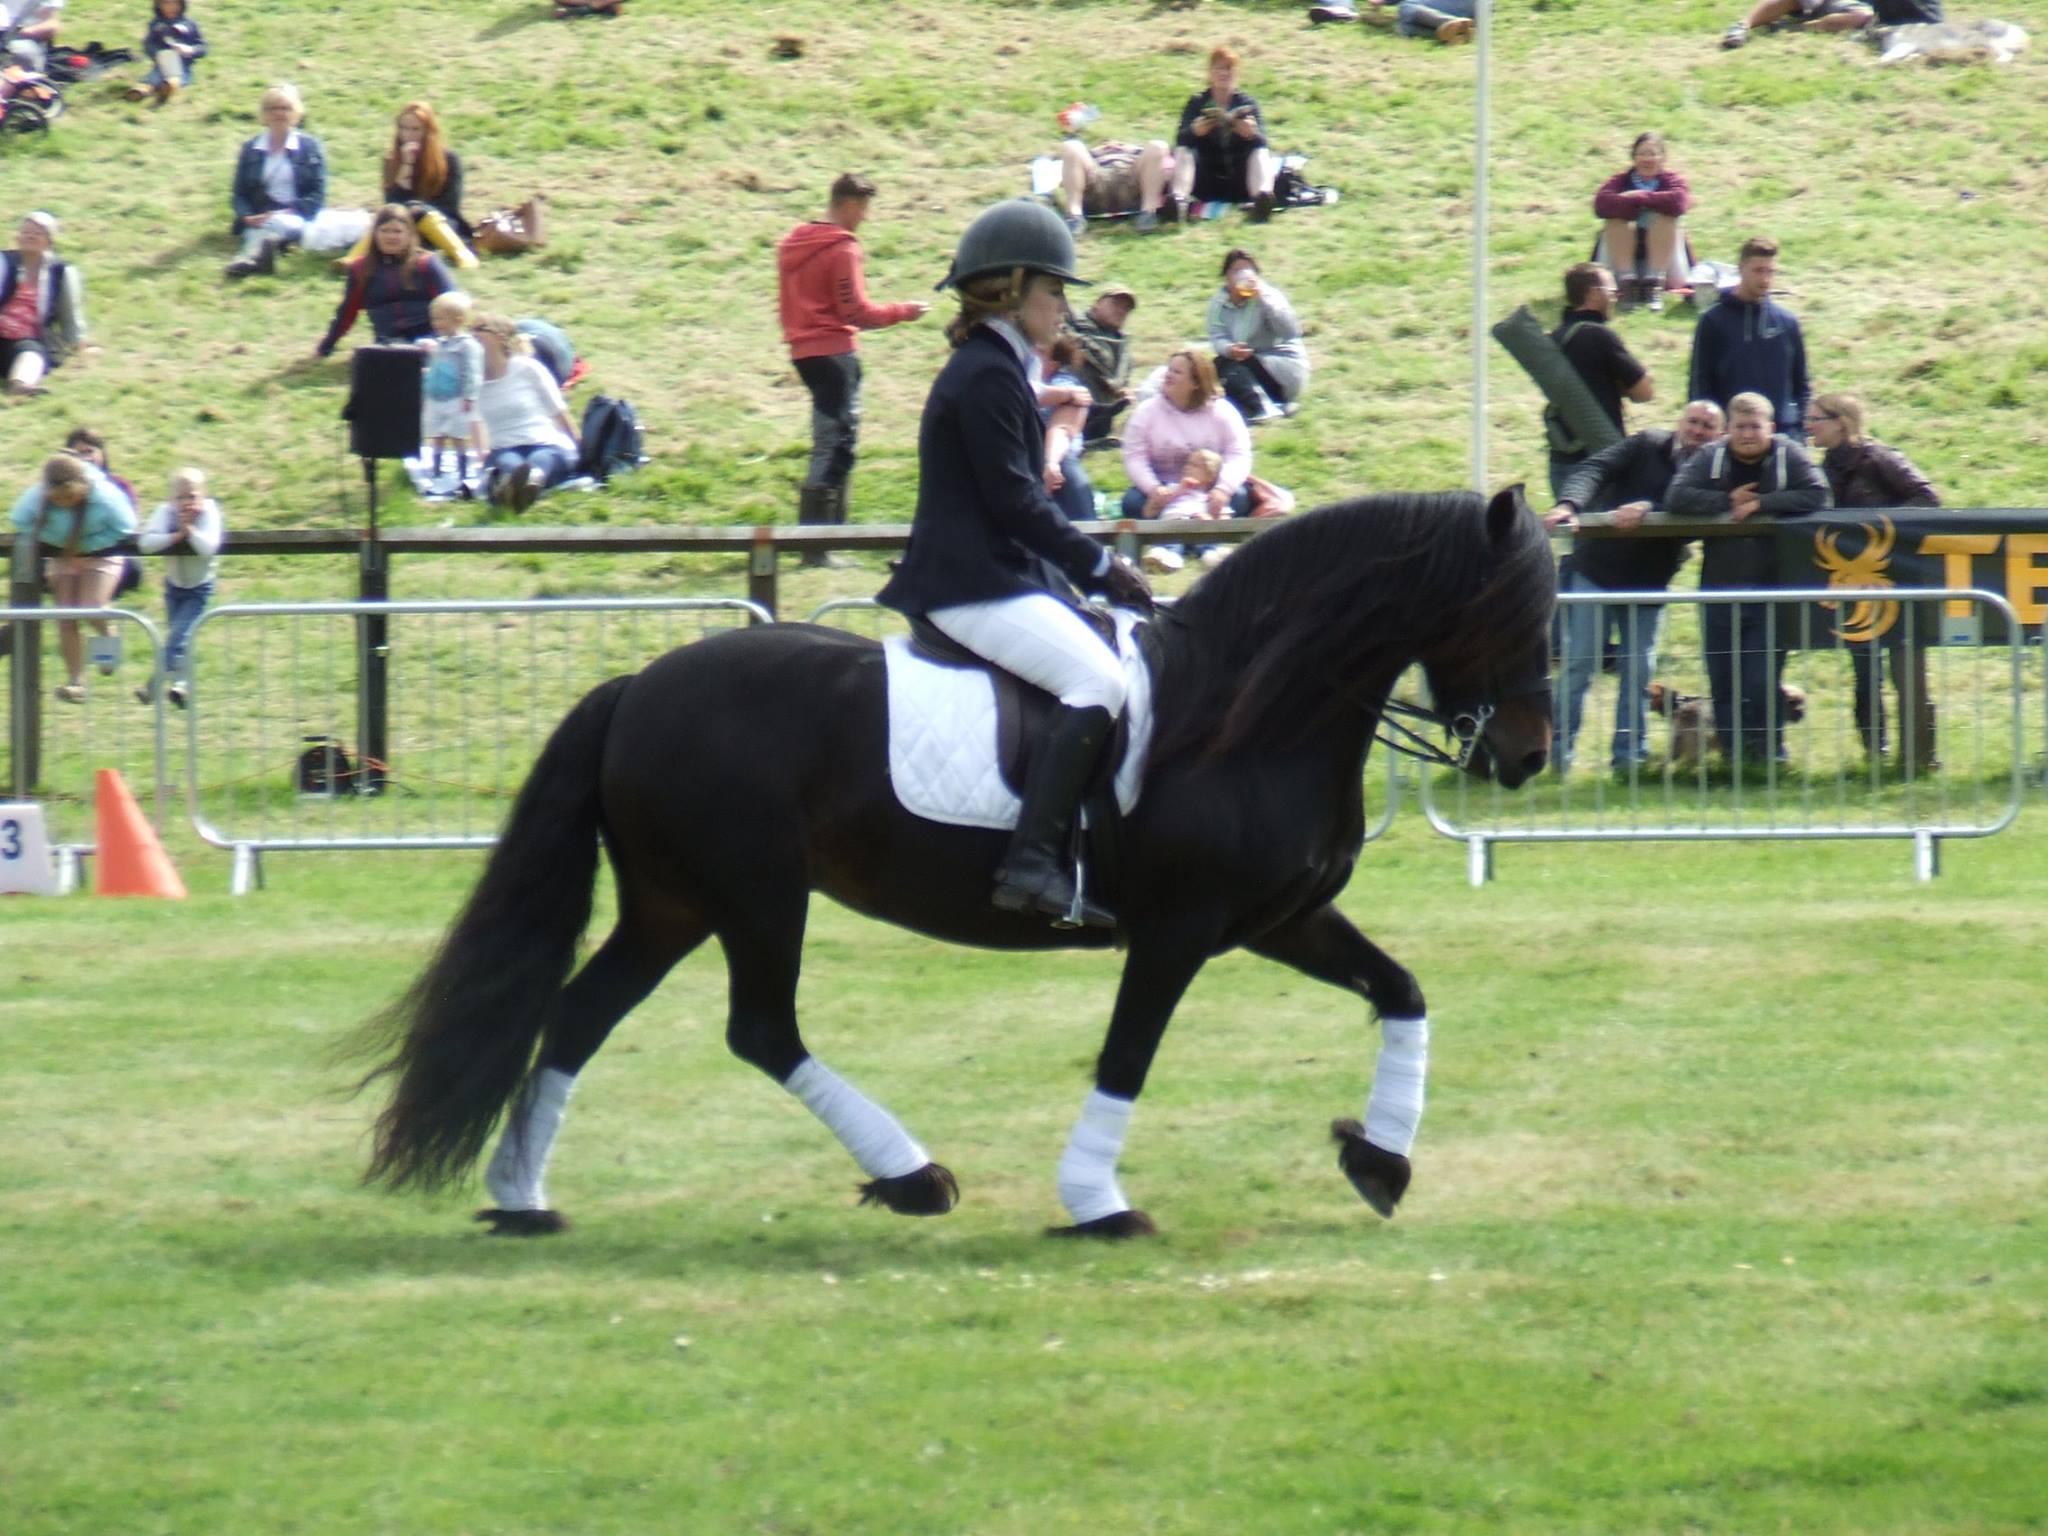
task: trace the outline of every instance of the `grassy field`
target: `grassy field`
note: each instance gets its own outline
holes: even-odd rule
[[[1359,28],[1310,28],[1299,3],[781,3],[767,8],[643,0],[625,22],[554,26],[537,0],[281,0],[261,5],[217,0],[203,11],[214,49],[198,90],[156,113],[84,87],[48,142],[3,146],[0,210],[47,206],[66,222],[62,249],[87,271],[101,353],[59,373],[48,397],[0,414],[0,479],[20,483],[68,424],[88,419],[111,435],[117,464],[153,496],[177,462],[210,465],[233,526],[338,526],[361,519],[360,485],[339,451],[345,365],[309,357],[339,290],[322,262],[298,259],[276,278],[225,285],[228,172],[265,83],[294,78],[330,154],[334,203],[367,203],[392,114],[413,94],[434,100],[468,164],[472,212],[548,193],[557,234],[545,253],[489,262],[472,284],[487,307],[548,315],[568,327],[596,368],[593,385],[641,406],[657,461],[609,493],[550,503],[546,521],[698,524],[789,519],[807,442],[807,406],[775,331],[771,245],[843,167],[864,167],[883,187],[865,237],[872,290],[884,298],[927,294],[969,216],[1023,187],[1027,160],[1054,147],[1053,109],[1077,97],[1100,105],[1104,135],[1164,134],[1216,40],[1239,47],[1279,148],[1308,153],[1312,178],[1342,187],[1340,205],[1256,228],[1234,221],[1150,237],[1090,232],[1083,265],[1141,292],[1133,327],[1146,366],[1198,332],[1222,250],[1247,240],[1308,321],[1316,378],[1303,416],[1260,434],[1259,468],[1312,501],[1366,489],[1461,484],[1467,471],[1471,55]],[[2007,69],[1877,70],[1861,47],[1822,38],[1763,38],[1739,54],[1715,48],[1727,4],[1555,0],[1539,9],[1502,6],[1496,59],[1491,277],[1496,308],[1555,303],[1559,272],[1590,246],[1589,196],[1643,126],[1663,128],[1700,198],[1693,231],[1701,252],[1727,259],[1750,230],[1775,232],[1820,384],[1865,391],[1876,431],[1921,462],[1955,505],[2034,505],[2048,479],[2048,367],[2027,270],[2047,231],[2039,50]],[[911,507],[916,410],[944,349],[929,321],[870,337],[867,421],[855,516],[901,522]],[[395,593],[737,590],[737,559],[417,562],[400,565]],[[1533,388],[1497,353],[1490,369],[1493,476],[1542,478]],[[1688,312],[1624,321],[1661,385],[1645,422],[1674,410],[1690,343]],[[346,562],[237,562],[230,581],[245,596],[345,592]],[[133,44],[139,0],[72,0],[70,34]],[[874,586],[873,568],[808,582],[797,598]],[[2000,11],[2043,34],[2048,10],[2024,0]],[[390,522],[439,521],[397,495]],[[772,56],[781,34],[804,40],[800,59]]]
[[[267,895],[183,904],[9,903],[0,919],[0,1092],[10,1107],[0,1177],[0,1450],[9,1536],[115,1532],[1176,1532],[2020,1532],[2048,1523],[2038,1452],[2048,1429],[2048,1247],[2042,1240],[2039,825],[1955,852],[1938,888],[1914,889],[1897,849],[1510,850],[1491,889],[1466,891],[1459,851],[1408,821],[1370,851],[1346,907],[1429,988],[1438,1046],[1415,1188],[1397,1221],[1378,1223],[1336,1174],[1322,1125],[1359,1107],[1372,1041],[1355,1001],[1242,955],[1216,962],[1190,992],[1137,1117],[1124,1175],[1166,1235],[1116,1250],[1048,1242],[1053,1168],[1113,990],[1113,957],[1006,958],[940,948],[819,905],[802,1002],[813,1046],[897,1110],[962,1179],[964,1205],[928,1223],[853,1208],[853,1167],[804,1111],[722,1051],[723,968],[708,951],[687,961],[584,1075],[550,1184],[575,1229],[528,1245],[476,1236],[464,1199],[392,1200],[355,1189],[369,1113],[327,1055],[349,1026],[404,984],[474,872],[468,857],[342,856],[277,861]]]

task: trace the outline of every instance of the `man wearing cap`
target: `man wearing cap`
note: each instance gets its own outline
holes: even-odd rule
[[[812,451],[799,502],[799,524],[844,524],[847,490],[856,455],[860,416],[861,367],[857,351],[857,333],[920,318],[931,306],[922,301],[878,305],[868,299],[864,283],[861,248],[855,233],[868,214],[876,188],[866,177],[848,173],[832,182],[825,219],[797,225],[779,244],[777,254],[780,320],[793,363],[812,399]],[[805,565],[838,564],[837,560],[820,550],[802,557]]]
[[[1131,367],[1131,342],[1122,329],[1137,306],[1136,296],[1130,288],[1114,282],[1105,285],[1088,311],[1068,324],[1082,351],[1077,370],[1093,396],[1083,433],[1085,443],[1110,442],[1117,418],[1134,399],[1128,386]]]
[[[1151,591],[1137,568],[1077,531],[1049,498],[1044,487],[1044,438],[1033,394],[1034,348],[1051,346],[1068,315],[1064,286],[1075,281],[1073,239],[1058,214],[1040,202],[1019,199],[989,208],[965,231],[944,284],[956,289],[960,310],[945,330],[953,351],[930,391],[919,427],[919,491],[908,547],[878,602],[929,622],[959,644],[1058,698],[1060,708],[1025,785],[1017,828],[997,873],[993,904],[1006,911],[1059,917],[1077,909],[1088,926],[1114,926],[1112,913],[1079,900],[1064,848],[1080,799],[1125,702],[1124,672],[1116,654],[1059,595],[1069,582],[1149,612]]]

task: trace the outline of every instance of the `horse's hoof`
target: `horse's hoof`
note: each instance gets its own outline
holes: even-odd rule
[[[1128,1210],[1074,1225],[1049,1227],[1046,1236],[1058,1238],[1084,1238],[1118,1240],[1157,1235],[1157,1229],[1151,1218],[1140,1210]]]
[[[1365,1202],[1381,1217],[1391,1219],[1412,1178],[1412,1165],[1406,1156],[1384,1150],[1368,1141],[1359,1122],[1347,1118],[1332,1122],[1331,1131],[1340,1148],[1338,1165]]]
[[[569,1223],[560,1213],[552,1210],[511,1210],[492,1208],[476,1211],[474,1221],[489,1224],[493,1236],[533,1237],[551,1235],[567,1230]]]
[[[860,1205],[879,1204],[898,1214],[917,1216],[934,1216],[946,1214],[959,1202],[959,1187],[953,1174],[942,1165],[928,1163],[919,1169],[901,1177],[873,1180],[860,1187]]]

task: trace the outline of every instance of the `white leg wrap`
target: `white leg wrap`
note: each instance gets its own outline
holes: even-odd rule
[[[1117,1166],[1134,1107],[1133,1101],[1108,1095],[1099,1090],[1090,1091],[1058,1165],[1057,1180],[1061,1201],[1077,1225],[1131,1210],[1117,1180]]]
[[[837,1136],[864,1172],[872,1178],[899,1178],[915,1172],[930,1161],[928,1154],[891,1114],[862,1094],[813,1056],[805,1059],[783,1085]]]
[[[485,1185],[496,1209],[512,1211],[538,1211],[548,1209],[542,1180],[576,1079],[556,1069],[543,1069],[530,1078],[516,1100],[485,1174]]]
[[[1428,1024],[1426,1018],[1408,1020],[1384,1019],[1382,1023],[1383,1037],[1364,1119],[1365,1139],[1385,1151],[1407,1156],[1416,1136],[1424,1104],[1428,1051]]]

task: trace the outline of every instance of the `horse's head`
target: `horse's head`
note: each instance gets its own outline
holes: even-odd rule
[[[1517,484],[1495,495],[1485,509],[1484,524],[1488,550],[1484,573],[1471,599],[1461,605],[1439,641],[1419,657],[1434,704],[1430,714],[1457,739],[1450,760],[1461,770],[1513,789],[1535,776],[1548,762],[1551,744],[1550,629],[1555,600],[1555,566],[1544,534]]]

